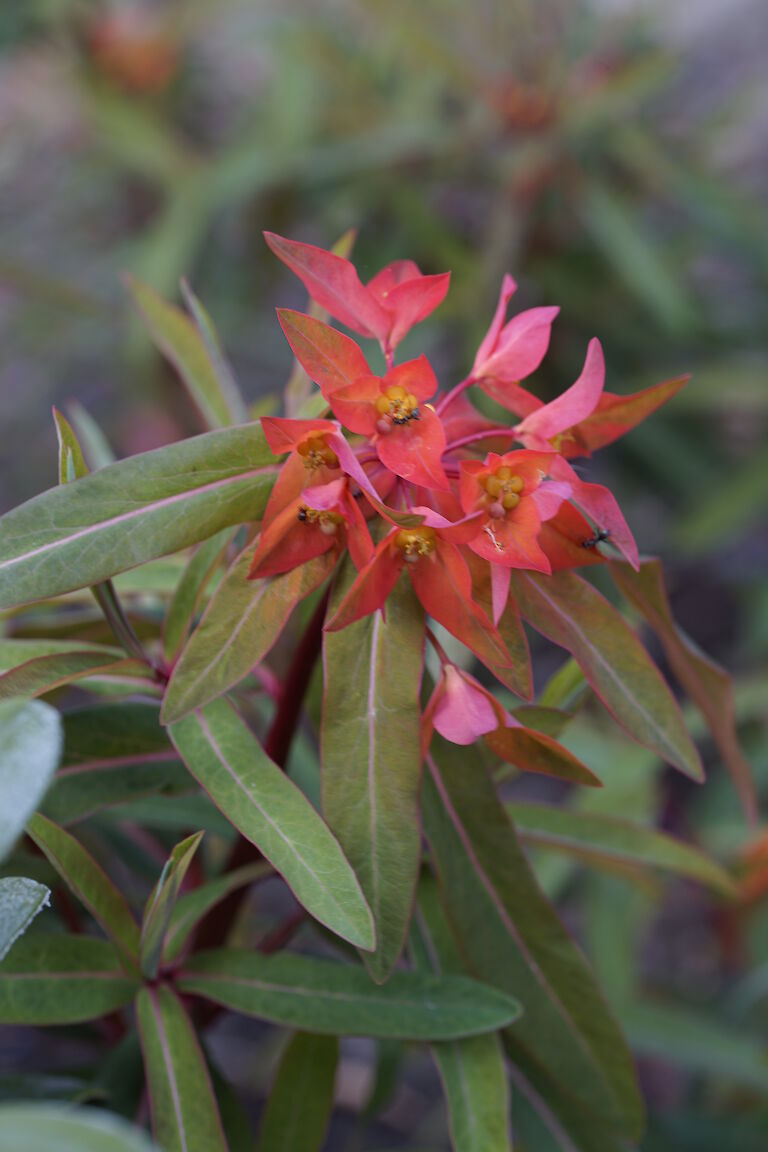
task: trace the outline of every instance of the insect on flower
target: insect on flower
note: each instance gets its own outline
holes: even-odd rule
[[[610,536],[610,530],[606,529],[597,529],[593,536],[583,541],[581,546],[587,549],[593,549],[597,547],[597,545],[608,540]]]

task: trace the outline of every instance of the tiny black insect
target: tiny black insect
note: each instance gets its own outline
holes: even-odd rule
[[[298,509],[298,520],[303,522],[307,520],[307,511],[304,507]]]
[[[582,546],[587,549],[593,549],[600,543],[607,541],[610,536],[610,530],[604,529],[598,529],[592,537],[582,542]]]
[[[420,420],[421,416],[419,408],[417,407],[412,410],[409,417],[413,420]]]

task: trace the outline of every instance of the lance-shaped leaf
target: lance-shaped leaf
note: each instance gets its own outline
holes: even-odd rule
[[[338,1038],[299,1032],[290,1041],[281,1060],[276,1079],[264,1109],[257,1152],[320,1152],[333,1108],[335,1077],[339,1051]]]
[[[25,931],[41,910],[49,904],[50,891],[46,886],[26,877],[13,876],[0,878],[0,961],[4,958],[14,943]]]
[[[720,865],[702,852],[664,833],[623,820],[579,810],[539,804],[513,803],[506,806],[524,843],[556,849],[586,861],[599,864],[630,865],[656,868],[697,881],[726,896],[735,896],[735,883]]]
[[[108,649],[96,650],[92,648],[80,650],[75,647],[71,650],[38,657],[14,668],[0,676],[0,700],[19,698],[31,699],[81,679],[101,675],[124,677],[131,679],[147,677],[147,667],[138,661],[124,659],[120,650]]]
[[[196,790],[196,786],[182,760],[171,748],[168,752],[149,752],[142,756],[130,756],[123,759],[92,760],[69,768],[61,768],[54,778],[39,809],[58,824],[66,827],[105,809],[115,808],[120,804],[129,804],[146,796],[179,796]]]
[[[186,279],[182,278],[180,285],[182,296],[199,334],[218,383],[223,406],[230,414],[230,423],[242,423],[248,421],[248,407],[241,393],[232,369],[223,350],[212,320],[209,314],[192,290]]]
[[[695,1010],[674,1001],[644,999],[621,1007],[621,1019],[634,1048],[641,1054],[669,1065],[716,1078],[718,1083],[739,1084],[765,1093],[768,1081],[763,1038],[744,1025],[737,1027],[724,1023],[702,1008]]]
[[[61,721],[58,713],[47,705],[37,701],[24,703],[13,701],[0,702],[0,861],[9,853],[29,818],[39,805],[54,773],[60,756],[62,743]]]
[[[59,483],[64,484],[88,474],[89,469],[74,431],[64,416],[54,406],[53,413],[59,448]]]
[[[142,972],[152,980],[157,976],[165,943],[166,934],[180,890],[187,872],[204,833],[198,831],[175,846],[165,865],[156,885],[147,902],[143,918],[139,948],[139,959]]]
[[[290,1027],[334,1035],[351,1035],[421,1040],[440,1040],[495,1031],[514,1020],[520,1010],[516,1001],[502,992],[465,977],[437,977],[397,970],[383,986],[374,984],[363,966],[337,963],[284,952],[269,957],[253,952],[228,949],[199,953],[189,960],[178,977],[178,990],[199,995],[234,1011]]]
[[[224,577],[201,620],[181,654],[167,687],[162,714],[164,723],[170,723],[221,695],[240,681],[265,657],[279,637],[295,605],[321,584],[333,568],[336,559],[330,552],[279,576],[257,581],[247,581],[256,544],[250,544],[236,559]]]
[[[521,1152],[625,1152],[627,1145],[610,1128],[599,1124],[593,1115],[583,1110],[539,1069],[532,1064],[516,1065],[514,1061],[509,1068],[512,1093],[511,1113],[515,1149]]]
[[[175,661],[191,627],[207,584],[217,566],[232,535],[231,529],[225,529],[198,546],[191,557],[179,581],[168,608],[163,630],[163,650],[166,661],[171,664]]]
[[[533,573],[512,573],[512,592],[524,617],[541,633],[573,654],[593,688],[617,721],[634,740],[655,752],[662,759],[699,782],[703,779],[703,769],[697,752],[685,728],[679,708],[663,678],[634,632],[605,598],[583,579],[571,572],[564,571],[543,578]]]
[[[526,1010],[510,1033],[510,1043],[546,1067],[568,1091],[577,1091],[585,1105],[633,1135],[641,1124],[642,1108],[630,1057],[623,1038],[584,959],[539,888],[494,789],[478,761],[465,748],[458,754],[442,742],[438,743],[439,759],[428,757],[424,786],[424,822],[447,916],[471,971],[487,982],[517,994]]]
[[[139,986],[125,971],[116,952],[109,943],[89,937],[34,933],[23,936],[0,964],[0,1023],[35,1025],[73,1024],[97,1018],[124,1006],[131,1001]]]
[[[136,1012],[148,1085],[153,1134],[165,1152],[228,1152],[215,1097],[205,1061],[193,1026],[180,1000],[169,987],[141,989],[136,1001]]]
[[[569,751],[550,736],[532,728],[500,726],[483,737],[493,752],[506,762],[514,765],[524,771],[534,772],[579,784],[598,787],[602,784],[598,777]]]
[[[72,400],[66,405],[73,428],[73,434],[76,434],[87,466],[91,469],[98,469],[115,462],[116,455],[103,431],[92,416],[78,400]]]
[[[618,588],[642,615],[660,639],[670,665],[680,683],[705,717],[714,741],[731,776],[745,812],[752,821],[757,818],[757,805],[751,769],[741,750],[737,736],[733,684],[727,672],[698,648],[695,644],[675,623],[665,588],[661,562],[657,558],[642,562],[639,572],[620,562],[611,562],[609,568]]]
[[[108,580],[92,587],[93,594],[115,635],[126,651],[143,665],[147,663],[146,657],[140,642],[123,610],[112,581]],[[53,411],[59,445],[59,484],[65,484],[88,475],[89,470],[74,431],[64,417],[54,407]],[[127,674],[132,674],[130,669]]]
[[[194,930],[210,911],[232,892],[272,874],[272,868],[264,861],[259,861],[219,876],[180,896],[174,908],[166,935],[163,957],[164,963],[177,959]]]
[[[56,774],[42,804],[42,811],[58,824],[67,825],[91,815],[103,808],[133,800],[149,794],[175,794],[192,789],[195,785],[159,722],[157,707],[148,704],[128,702],[119,705],[109,704],[72,710],[64,716],[64,765]]]
[[[337,841],[306,798],[267,755],[261,745],[229,703],[222,698],[193,713],[168,728],[173,741],[192,774],[231,823],[260,850],[291,887],[298,901],[320,922],[349,942],[369,951],[375,945],[371,914],[357,880]]]
[[[7,1152],[80,1152],[159,1152],[143,1130],[131,1125],[117,1115],[90,1107],[74,1107],[70,1104],[56,1105],[37,1102],[21,1104],[0,1104],[0,1125]]]
[[[139,941],[139,928],[123,895],[88,851],[69,833],[41,815],[37,813],[27,824],[27,832],[73,892],[83,903],[120,953],[129,971],[135,972]]]
[[[401,581],[387,599],[386,621],[380,610],[336,633],[325,633],[323,652],[325,680],[321,742],[322,756],[322,797],[324,814],[358,877],[373,914],[376,933],[376,951],[364,959],[374,979],[384,981],[397,961],[407,934],[421,857],[420,807],[419,802],[421,767],[419,692],[423,668],[424,614],[409,582]],[[352,582],[338,590],[337,604]]]
[[[33,498],[0,518],[0,608],[8,608],[99,583],[112,575],[208,538],[225,527],[261,517],[275,476],[275,464],[260,427],[254,424],[213,432],[129,458]]]
[[[92,642],[68,639],[14,638],[0,638],[0,672],[4,673],[44,656],[66,654],[74,650],[100,653],[111,652],[114,658],[119,658],[123,655],[122,651],[112,647]]]
[[[503,1053],[499,1035],[488,1035],[432,1044],[432,1053],[438,1068],[448,1109],[452,1144],[455,1152],[507,1152],[510,1147],[509,1130],[509,1095]],[[462,974],[465,969],[440,907],[434,882],[425,875],[421,880],[410,946],[417,969],[436,973]]]
[[[218,428],[247,420],[247,413],[231,376],[221,368],[225,362],[209,319],[199,304],[188,290],[188,298],[194,301],[203,324],[202,330],[176,306],[169,303],[146,285],[132,278],[127,278],[126,282],[138,307],[144,316],[155,344],[176,370],[203,418],[208,428]]]

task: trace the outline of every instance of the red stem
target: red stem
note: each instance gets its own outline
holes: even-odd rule
[[[463,437],[447,445],[444,454],[468,445],[485,439],[489,439],[497,436],[506,435],[512,439],[516,439],[514,428],[507,426],[496,426]]]
[[[435,411],[438,416],[442,415],[445,411],[459,395],[474,383],[474,378],[470,375],[456,385],[438,402]]]

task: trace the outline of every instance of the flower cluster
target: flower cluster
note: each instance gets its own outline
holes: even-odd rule
[[[426,355],[395,365],[395,351],[402,338],[441,303],[449,288],[449,274],[425,276],[412,261],[396,261],[363,285],[351,261],[318,248],[267,234],[269,247],[300,277],[316,304],[358,335],[379,341],[387,368],[377,377],[357,342],[320,320],[294,311],[278,310],[280,323],[298,361],[318,387],[333,419],[262,418],[263,429],[273,453],[287,456],[268,503],[250,577],[276,576],[331,550],[349,553],[358,575],[325,627],[334,631],[382,608],[404,570],[425,610],[497,674],[513,662],[499,628],[506,612],[516,611],[510,599],[511,571],[517,569],[546,573],[603,562],[606,544],[637,568],[637,546],[616,501],[608,488],[582,480],[569,461],[612,441],[646,417],[682,385],[682,379],[625,397],[604,391],[605,365],[599,340],[590,341],[581,375],[565,392],[547,404],[520,383],[536,372],[547,351],[557,307],[536,307],[506,319],[516,282],[506,275],[495,314],[468,377],[443,394]],[[508,424],[488,419],[469,401],[469,388],[481,389],[512,415]],[[448,674],[440,699],[475,692],[473,680]],[[477,711],[491,723],[488,700],[477,700]],[[434,708],[434,723],[439,729],[446,703]]]

